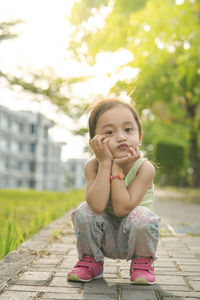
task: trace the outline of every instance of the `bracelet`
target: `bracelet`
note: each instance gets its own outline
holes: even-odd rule
[[[111,174],[110,177],[110,182],[114,179],[118,178],[119,180],[123,180],[124,176],[125,175],[121,172],[119,173],[118,174],[114,176]]]

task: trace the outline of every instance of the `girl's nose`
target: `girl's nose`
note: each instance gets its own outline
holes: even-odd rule
[[[123,132],[119,132],[117,135],[117,141],[120,142],[127,140],[126,139],[126,138]]]

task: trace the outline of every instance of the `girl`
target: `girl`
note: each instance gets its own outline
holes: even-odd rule
[[[137,113],[130,105],[118,99],[103,99],[92,108],[89,120],[90,145],[95,155],[96,156],[85,164],[86,194],[86,201],[79,206],[72,214],[72,220],[77,240],[77,248],[79,260],[71,272],[68,273],[68,280],[86,282],[96,278],[102,277],[103,271],[104,256],[115,259],[124,259],[131,260],[130,273],[130,282],[136,284],[153,284],[155,281],[155,276],[153,263],[158,241],[158,232],[159,218],[153,211],[153,182],[155,171],[153,165],[146,159],[141,157],[139,149],[142,138],[141,128]]]

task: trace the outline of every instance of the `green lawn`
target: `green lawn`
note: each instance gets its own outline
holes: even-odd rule
[[[43,227],[47,225],[52,221],[61,216],[68,210],[74,207],[84,200],[84,191],[71,191],[67,193],[55,192],[41,192],[29,190],[0,190],[0,258],[2,258],[9,252],[17,248],[17,246],[29,238]]]

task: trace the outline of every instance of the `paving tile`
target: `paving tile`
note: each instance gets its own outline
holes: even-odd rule
[[[109,283],[102,279],[98,279],[100,280],[95,280],[91,282],[89,282],[83,285],[83,290],[85,294],[91,294],[108,295],[117,295],[117,288],[115,284],[107,284]]]
[[[163,297],[163,300],[200,300],[195,297],[195,298],[186,297],[188,298],[183,297],[185,298],[181,297],[176,297],[172,296],[174,297]]]
[[[82,299],[87,300],[116,300],[116,296],[114,295],[101,295],[93,294],[95,295],[87,294],[75,294],[77,295],[72,294],[58,293],[45,293],[42,297],[41,299],[51,300],[54,299],[67,300],[69,299],[74,300],[78,300]]]
[[[53,258],[48,258],[44,257],[46,258],[41,258],[37,260],[37,264],[44,265],[56,265],[60,263],[61,259],[57,258],[51,259]]]
[[[196,281],[200,282],[200,272],[198,275],[194,276],[195,275],[189,276],[187,276],[188,280],[191,281]]]
[[[37,292],[26,292],[20,291],[22,292],[15,292],[17,291],[13,292],[7,291],[6,292],[1,295],[0,294],[0,299],[3,300],[29,300],[34,298],[37,294]]]
[[[157,299],[156,295],[154,291],[135,290],[131,290],[124,288],[123,287],[122,292],[121,299],[124,300],[130,300],[134,299],[145,300],[157,300]]]
[[[71,288],[69,287],[75,288],[73,287],[80,288],[82,284],[83,283],[77,282],[75,282],[67,281],[66,275],[65,277],[54,277],[50,284],[49,285],[49,286],[60,287],[66,287]]]
[[[198,281],[189,280],[189,282],[194,290],[197,292],[200,292],[200,276]]]
[[[173,291],[173,296],[176,297],[182,297],[188,299],[188,297],[193,298],[200,298],[200,292],[194,292],[190,291],[192,292],[177,291]],[[159,291],[159,292],[161,296],[162,297],[167,296],[169,297],[170,295],[171,297],[170,292],[164,291]]]
[[[53,273],[47,272],[32,272],[28,271],[21,275],[17,280],[13,280],[12,284],[23,285],[37,285],[41,286],[46,285],[48,281],[50,281],[53,275]]]
[[[197,272],[199,272],[200,274],[200,265],[196,266],[197,265],[181,265],[181,269],[184,271]]]
[[[51,278],[52,273],[48,272],[33,272],[27,271],[29,272],[26,272],[19,277],[20,280],[41,280],[45,281],[49,280],[50,276]]]
[[[62,287],[58,287],[42,286],[33,286],[23,285],[25,286],[19,285],[13,285],[8,288],[8,291],[20,291],[41,292],[45,292],[62,293],[67,293],[69,294],[76,293],[74,294],[79,293],[79,288]]]
[[[180,276],[172,277],[174,276],[168,276],[162,275],[164,276],[157,275],[156,278],[156,283],[159,284],[165,284],[170,285],[168,284],[177,285],[185,285],[185,283],[184,279]]]

